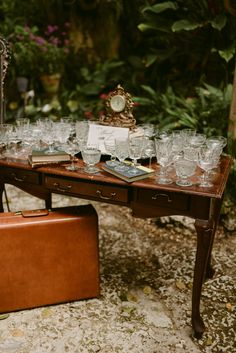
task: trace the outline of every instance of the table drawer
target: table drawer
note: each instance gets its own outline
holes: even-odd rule
[[[40,182],[40,177],[39,173],[29,170],[25,170],[14,168],[7,167],[3,167],[2,169],[1,167],[1,178],[6,182],[11,182],[35,184],[39,184]]]
[[[95,200],[112,201],[123,203],[128,203],[128,189],[121,187],[105,185],[97,183],[87,182],[62,178],[57,178],[49,176],[45,176],[45,181],[44,179],[45,186],[54,192],[64,193],[68,195],[73,195],[80,196],[84,198],[91,198]]]
[[[155,207],[168,208],[175,210],[179,210],[181,211],[188,210],[189,208],[190,200],[190,196],[185,194],[178,193],[172,192],[154,190],[140,189],[139,191],[138,189],[138,194],[137,198],[139,202],[146,203]]]

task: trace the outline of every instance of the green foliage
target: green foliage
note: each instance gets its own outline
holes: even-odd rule
[[[80,120],[84,119],[97,120],[103,112],[104,106],[104,99],[106,98],[106,94],[118,84],[120,75],[117,76],[117,72],[122,71],[124,64],[122,61],[113,60],[113,61],[108,60],[103,63],[97,64],[95,68],[89,68],[86,66],[80,68],[78,78],[74,81],[75,85],[74,89],[66,89],[63,83],[57,99],[47,100],[45,101],[38,96],[27,101],[24,111],[24,115],[28,117],[33,121],[38,117],[43,116],[52,117],[53,120],[65,116],[72,118],[74,120]],[[15,114],[16,116],[21,113],[22,108],[12,102],[9,102],[8,107],[8,120]]]
[[[117,78],[117,72],[121,71],[124,64],[122,61],[113,60],[109,60],[102,63],[97,64],[95,68],[82,67],[80,70],[80,75],[79,80],[76,84],[75,89],[68,91],[64,89],[61,96],[62,105],[66,108],[64,113],[74,119],[82,119],[86,118],[94,120],[97,120],[103,109],[103,93],[107,92],[119,82],[119,74]]]
[[[225,10],[223,1],[219,0],[211,1],[203,0],[197,1],[189,0],[187,1],[179,0],[173,1],[166,1],[155,3],[151,6],[147,6],[142,9],[143,21],[138,27],[143,33],[146,39],[145,45],[147,52],[145,55],[146,65],[149,69],[149,84],[165,90],[169,85],[185,95],[189,90],[193,92],[194,87],[205,82],[217,86],[231,82],[235,55],[236,41],[235,33],[236,29],[235,19]],[[154,71],[158,75],[153,75]]]
[[[30,27],[26,26],[16,25],[13,32],[9,34],[8,38],[11,48],[14,61],[12,62],[15,66],[17,75],[25,76],[34,75],[38,76],[40,74],[38,73],[49,74],[62,71],[66,57],[69,51],[69,43],[68,34],[64,28],[60,29],[57,25],[48,25],[43,35],[41,35],[37,26]]]
[[[37,27],[32,27],[31,31],[29,32],[26,27],[23,27],[19,25],[16,25],[13,32],[10,33],[7,38],[11,48],[12,56],[12,63],[14,66],[16,76],[29,76],[34,70],[36,65],[35,60],[37,52],[37,48],[35,42],[32,42],[31,35],[36,35]]]
[[[227,125],[232,94],[232,84],[227,85],[225,89],[220,89],[205,83],[203,86],[196,87],[195,92],[195,96],[186,98],[174,92],[173,88],[168,87],[165,93],[160,93],[147,86],[142,86],[144,92],[144,96],[133,98],[136,103],[136,115],[140,122],[152,122],[158,125],[160,129],[194,128],[201,132],[202,132],[209,136],[214,135],[227,135]]]

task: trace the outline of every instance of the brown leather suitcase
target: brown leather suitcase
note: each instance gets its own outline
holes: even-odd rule
[[[44,210],[24,211],[16,213],[0,213],[0,312],[7,312],[82,299],[99,297],[99,266],[98,243],[98,216],[92,205],[84,205],[59,208],[50,211]]]

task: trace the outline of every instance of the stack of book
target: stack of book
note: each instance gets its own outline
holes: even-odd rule
[[[43,148],[41,149],[33,149],[31,154],[28,157],[29,164],[34,168],[50,164],[57,164],[63,162],[67,162],[71,160],[70,155],[64,151],[62,151],[58,149],[54,149],[54,151],[49,153],[48,148]]]

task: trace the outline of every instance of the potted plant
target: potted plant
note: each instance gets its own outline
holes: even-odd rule
[[[65,60],[69,51],[69,44],[68,31],[67,31],[69,24],[65,23],[65,29],[61,30],[59,26],[55,25],[48,25],[45,32],[40,32],[39,28],[35,26],[31,27],[27,26],[16,26],[14,33],[9,36],[9,40],[11,44],[14,62],[15,62],[16,72],[17,76],[24,76],[28,77],[33,76],[39,76],[45,91],[53,93],[57,91],[59,87],[59,83]]]
[[[24,27],[20,25],[16,25],[13,33],[9,34],[8,40],[11,50],[13,64],[17,83],[18,90],[21,92],[27,92],[28,82],[29,78],[31,77],[35,67],[35,60],[36,46],[34,40],[33,42],[31,36],[35,34],[37,30],[37,27],[32,27],[30,31],[28,31],[28,27]]]
[[[43,37],[38,35],[35,39],[38,52],[37,59],[39,72],[40,74],[40,79],[45,90],[50,93],[56,93],[59,87],[60,78],[63,71],[65,61],[67,56],[69,52],[69,48],[70,42],[68,37],[68,33],[66,29],[68,29],[68,24],[65,24],[66,28],[62,30],[56,25],[48,25]]]

